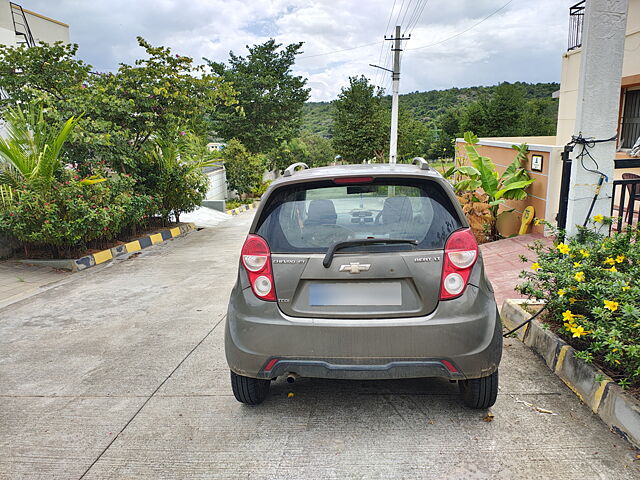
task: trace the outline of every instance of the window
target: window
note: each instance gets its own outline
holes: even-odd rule
[[[450,233],[461,227],[458,216],[447,195],[437,183],[427,180],[378,179],[369,184],[336,186],[332,181],[327,181],[281,187],[270,196],[258,224],[256,233],[267,240],[273,253],[325,252],[332,243],[339,241],[373,238],[417,240],[419,249],[442,249]],[[351,251],[376,251],[376,246],[353,246]],[[411,247],[406,245],[386,246],[385,252],[392,248],[403,250]]]
[[[640,137],[640,89],[635,90],[625,90],[623,112],[621,137],[622,141],[622,148],[632,148],[635,143]]]

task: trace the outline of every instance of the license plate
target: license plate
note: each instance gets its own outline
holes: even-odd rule
[[[357,283],[318,283],[309,285],[309,306],[402,306],[401,282],[359,282]]]

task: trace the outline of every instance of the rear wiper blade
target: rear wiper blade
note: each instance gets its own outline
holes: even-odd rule
[[[352,246],[376,244],[406,244],[417,245],[419,241],[412,239],[392,239],[370,238],[365,239],[349,240],[336,242],[331,245],[330,246],[323,260],[323,265],[326,269],[330,266],[335,252],[340,249]]]

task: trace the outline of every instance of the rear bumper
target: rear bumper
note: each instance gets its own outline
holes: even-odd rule
[[[275,302],[266,302],[256,299],[249,289],[241,290],[237,284],[232,293],[227,316],[225,334],[225,350],[229,368],[238,374],[256,378],[271,378],[291,372],[310,377],[352,379],[377,379],[439,377],[454,379],[478,378],[493,373],[497,368],[501,358],[502,348],[501,324],[494,298],[490,291],[469,285],[463,295],[456,299],[440,302],[435,311],[424,317],[381,319],[323,319],[288,317],[282,313]]]
[[[385,364],[366,365],[333,363],[323,360],[276,359],[276,363],[271,365],[272,359],[267,362],[270,370],[263,369],[258,373],[257,378],[268,379],[287,374],[292,372],[303,377],[329,378],[336,379],[389,379],[435,377],[444,377],[452,379],[465,379],[464,375],[455,368],[451,362],[438,360],[408,361],[392,361]]]

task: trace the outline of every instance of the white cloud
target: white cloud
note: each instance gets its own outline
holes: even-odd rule
[[[347,82],[349,76],[364,74],[383,86],[388,82],[388,75],[367,65],[391,60],[387,52],[391,43],[383,40],[393,0],[192,0],[188,2],[165,0],[95,0],[91,2],[72,0],[22,0],[24,7],[71,24],[71,39],[80,45],[79,55],[98,70],[114,70],[120,62],[130,63],[141,54],[134,37],[141,35],[152,43],[170,46],[176,53],[225,62],[231,49],[240,55],[246,53],[245,46],[263,42],[272,37],[283,44],[304,41],[304,53],[297,62],[295,72],[308,78],[313,100],[332,100]],[[569,7],[576,0],[515,0],[495,15],[461,35],[429,48],[410,50],[443,40],[470,28],[503,5],[508,0],[429,0],[403,51],[401,92],[497,83],[501,81],[559,81],[560,57],[566,46]],[[401,4],[409,5],[405,25],[421,0],[396,2],[396,8],[387,34],[391,33]],[[366,44],[375,44],[361,48],[321,55]]]

